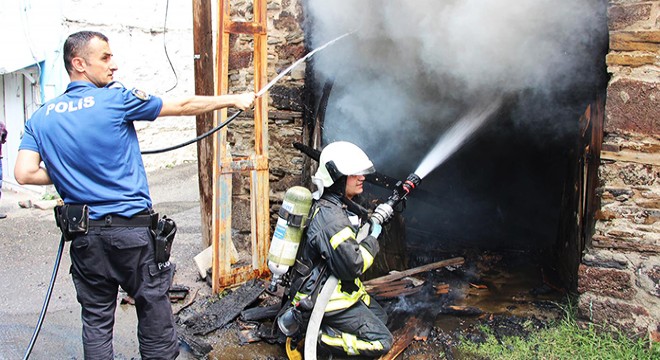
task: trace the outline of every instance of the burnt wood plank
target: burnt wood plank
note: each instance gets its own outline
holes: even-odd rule
[[[195,335],[205,335],[224,326],[239,316],[239,315],[246,307],[255,302],[265,289],[265,282],[257,279],[254,279],[247,282],[239,288],[212,304],[201,313],[189,318],[185,323],[190,329],[191,333]]]
[[[394,342],[389,352],[378,359],[380,360],[391,360],[396,359],[415,339],[425,340],[429,334],[431,325],[421,319],[416,317],[412,317],[406,322],[404,326],[394,331],[393,334]]]
[[[248,309],[242,310],[240,316],[241,320],[246,321],[258,321],[267,319],[271,319],[275,317],[281,308],[281,304],[277,303],[269,306],[261,307],[256,307]]]
[[[365,290],[371,294],[374,293],[384,292],[409,287],[413,287],[412,281],[403,279],[404,280],[395,281],[388,283],[369,285],[365,284]]]
[[[464,263],[464,258],[459,257],[449,259],[425,265],[415,268],[391,274],[377,278],[364,282],[364,286],[373,286],[382,284],[390,282],[410,276],[420,273],[429,271],[434,270],[441,267],[448,266],[453,266],[460,265]]]
[[[417,286],[419,287],[405,288],[400,289],[396,290],[392,290],[387,292],[378,293],[374,295],[373,296],[377,299],[381,299],[392,298],[411,295],[419,292],[422,288],[422,286]]]
[[[192,353],[198,358],[203,358],[209,353],[213,350],[213,347],[199,338],[190,334],[188,330],[178,325],[177,333],[178,339],[189,347]]]

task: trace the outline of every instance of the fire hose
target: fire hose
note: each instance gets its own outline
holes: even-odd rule
[[[255,94],[255,97],[260,97],[264,94],[282,78],[297,66],[312,56],[317,52],[322,50],[339,40],[353,33],[354,31],[342,35],[311,51],[303,57],[294,62],[287,68],[281,72],[265,86]],[[177,149],[199,141],[211,135],[227,125],[231,122],[244,111],[240,110],[233,114],[225,121],[205,133],[183,143],[169,147],[155,150],[149,150],[141,151],[141,154],[154,154],[161,153]]]
[[[325,312],[325,309],[339,281],[334,275],[330,275],[324,284],[316,299],[308,324],[306,332],[304,348],[304,359],[311,360],[317,359],[316,352],[321,323]],[[412,172],[405,181],[399,181],[392,194],[385,203],[381,204],[388,206],[393,209],[407,198],[408,194],[421,183],[421,178]],[[370,224],[372,223],[381,225],[389,219],[384,219],[380,213],[375,212],[370,218]],[[359,232],[356,240],[359,244],[369,233],[369,226],[363,226]]]

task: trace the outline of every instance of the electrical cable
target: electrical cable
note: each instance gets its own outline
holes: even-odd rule
[[[31,37],[29,31],[30,25],[29,27],[28,11],[27,6],[23,0],[20,5],[21,5],[20,14],[21,14],[20,18],[23,23],[23,30],[25,38],[27,41],[28,48],[33,59],[38,69],[38,78],[42,77],[41,76],[42,70],[40,63],[37,58],[34,51]]]
[[[205,133],[198,136],[192,139],[180,144],[165,148],[153,150],[149,150],[141,151],[141,154],[145,155],[150,154],[154,154],[161,153],[177,149],[199,141],[211,135],[227,125],[236,118],[239,114],[243,112],[243,110],[240,110],[235,113],[231,115],[228,119]]]
[[[45,317],[52,293],[57,275],[59,266],[61,260],[64,244],[65,242],[64,235],[62,235],[60,242],[56,259],[50,281],[39,318],[31,339],[26,350],[23,360],[27,360],[31,353],[43,323]]]
[[[167,32],[167,21],[169,4],[169,0],[167,0],[166,4],[165,15],[163,30],[163,45],[166,57],[168,61],[173,73],[175,78],[175,82],[174,84],[170,89],[166,90],[166,93],[169,92],[175,88],[178,84],[178,76],[170,58],[168,53],[165,36]]]

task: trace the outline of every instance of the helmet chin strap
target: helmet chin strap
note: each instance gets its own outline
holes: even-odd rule
[[[346,195],[345,193],[347,176],[341,176],[339,177],[334,179],[334,183],[331,186],[327,187],[325,191],[331,192],[340,195],[341,197],[345,197]]]
[[[369,215],[368,210],[363,207],[354,201],[342,195],[341,199],[342,203],[346,204],[348,210],[355,214],[361,219],[363,223],[369,220]]]
[[[331,187],[326,189],[327,192],[337,195],[342,203],[346,206],[349,211],[355,214],[363,221],[368,221],[369,215],[368,210],[363,207],[356,202],[349,198],[345,195],[344,191],[340,192],[335,190],[340,187],[336,185],[343,183],[343,189],[345,189],[345,181],[346,177],[344,175],[343,180],[334,183]],[[337,186],[337,188],[334,187]]]

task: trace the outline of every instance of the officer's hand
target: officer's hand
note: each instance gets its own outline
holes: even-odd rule
[[[381,233],[382,229],[382,226],[379,224],[375,222],[372,222],[371,225],[371,230],[369,235],[372,236],[377,239]]]
[[[376,222],[382,224],[389,220],[393,213],[393,209],[390,205],[386,203],[382,203],[375,209],[373,214],[372,216]]]
[[[238,108],[242,110],[252,107],[253,104],[256,97],[254,92],[248,92],[246,93],[238,94],[236,95],[236,99],[234,105]]]

